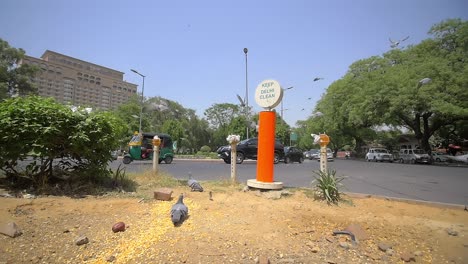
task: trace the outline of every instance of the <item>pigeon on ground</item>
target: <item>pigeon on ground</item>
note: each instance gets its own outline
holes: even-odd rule
[[[191,189],[191,191],[194,191],[203,192],[203,188],[200,184],[199,182],[192,178],[192,176],[190,172],[189,175],[189,179],[187,183],[188,183],[188,185]]]
[[[174,225],[175,226],[179,225],[185,220],[188,215],[188,208],[183,202],[183,198],[184,198],[183,194],[181,194],[178,199],[177,203],[172,206],[171,211],[171,219]]]

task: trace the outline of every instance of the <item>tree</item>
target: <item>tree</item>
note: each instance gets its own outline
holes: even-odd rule
[[[231,131],[231,129],[237,129],[239,126],[239,124],[231,125],[234,121],[234,120],[242,115],[242,113],[238,105],[227,103],[223,103],[219,104],[215,104],[210,107],[203,112],[210,126],[210,128],[214,130],[213,135],[213,144],[216,146],[226,145],[226,137],[230,134],[238,132],[243,133],[242,131]],[[243,135],[240,136],[244,139]],[[244,129],[245,131],[245,124]]]
[[[328,88],[326,93],[316,106],[316,110],[323,113],[319,127],[329,134],[333,144],[337,147],[353,137],[358,152],[364,140],[370,141],[376,138],[375,128],[382,126],[400,128],[405,127],[413,131],[423,149],[430,151],[429,139],[441,128],[452,125],[458,121],[468,120],[468,68],[465,63],[468,56],[468,23],[460,20],[448,20],[433,27],[430,32],[435,38],[426,40],[415,46],[411,46],[404,50],[394,49],[384,54],[380,57],[375,56],[370,58],[357,61],[351,65],[347,74]],[[423,85],[420,81],[424,78],[431,78],[431,82]],[[342,139],[340,143],[336,144],[337,139]]]
[[[0,39],[0,101],[12,96],[16,94],[20,96],[37,93],[37,90],[29,79],[33,78],[39,69],[35,66],[31,65],[23,65],[18,67],[19,62],[24,58],[25,51],[21,49],[17,49],[9,46],[8,42]]]
[[[161,130],[162,132],[170,135],[173,141],[179,141],[183,138],[184,134],[184,130],[181,122],[177,120],[173,119],[175,120],[168,120],[165,122],[164,123]]]

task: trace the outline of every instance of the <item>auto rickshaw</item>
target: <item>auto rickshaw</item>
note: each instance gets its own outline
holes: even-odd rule
[[[153,149],[152,140],[156,135],[160,138],[161,142],[159,148],[159,158],[158,163],[161,163],[163,161],[167,164],[172,163],[174,155],[173,152],[173,143],[171,138],[169,135],[161,133],[140,133],[135,132],[134,136],[132,138],[129,143],[129,152],[123,156],[123,164],[128,164],[135,160],[153,160]]]

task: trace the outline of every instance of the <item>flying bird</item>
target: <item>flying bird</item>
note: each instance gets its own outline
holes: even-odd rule
[[[432,81],[431,80],[430,78],[424,78],[422,79],[418,82],[418,88],[419,88],[423,85],[427,84]]]
[[[240,103],[241,107],[245,107],[246,105],[243,99],[237,94],[236,95]]]
[[[313,79],[314,82],[319,80],[323,80],[325,78],[317,77]]]
[[[190,190],[193,191],[203,192],[203,188],[197,180],[193,179],[192,174],[189,172],[188,186],[192,189]]]
[[[188,208],[183,202],[183,198],[184,198],[183,194],[181,194],[178,199],[177,203],[174,204],[171,209],[171,219],[175,227],[179,225],[185,220],[188,215]]]
[[[399,47],[397,46],[401,44],[400,43],[408,39],[410,37],[408,36],[404,38],[403,39],[394,41],[390,38],[389,39],[390,43],[391,43],[390,47],[393,48]]]

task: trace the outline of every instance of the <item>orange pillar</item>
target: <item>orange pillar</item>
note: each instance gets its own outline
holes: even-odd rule
[[[261,182],[265,182],[272,183],[274,178],[273,176],[274,172],[274,158],[275,136],[276,113],[272,111],[262,111],[259,115],[259,132],[258,139],[257,162],[257,176],[256,180]]]

